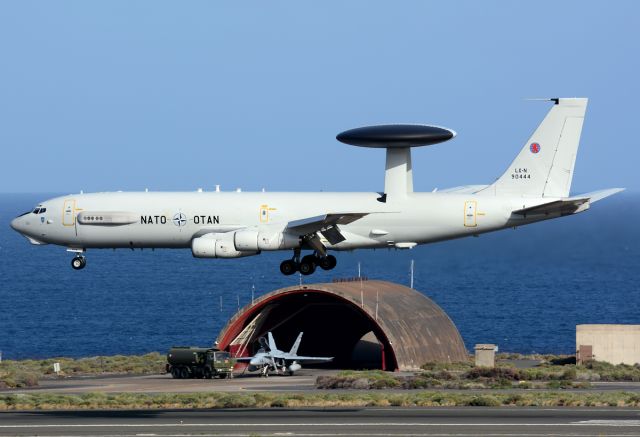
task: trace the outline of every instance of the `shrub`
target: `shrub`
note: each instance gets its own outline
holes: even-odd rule
[[[495,397],[490,395],[477,395],[479,396],[474,396],[467,401],[466,405],[471,406],[476,406],[491,407],[500,406],[501,402]]]
[[[512,381],[516,381],[522,379],[519,370],[511,367],[497,367],[493,368],[481,367],[474,367],[465,374],[464,373],[464,378],[469,379],[478,379],[482,378],[499,379],[503,379]]]

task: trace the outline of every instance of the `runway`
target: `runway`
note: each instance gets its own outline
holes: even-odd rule
[[[474,436],[480,435],[497,436],[628,436],[640,434],[640,410],[628,409],[586,408],[582,409],[496,408],[467,407],[463,408],[391,408],[333,409],[187,410],[116,411],[50,412],[0,412],[0,435],[79,436],[93,435],[106,436],[189,436],[193,435],[240,436],[379,436],[383,435]]]

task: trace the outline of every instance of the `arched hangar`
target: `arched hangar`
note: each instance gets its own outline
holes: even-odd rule
[[[259,347],[258,339],[271,331],[279,349],[288,351],[300,331],[305,332],[297,354],[303,355],[336,357],[330,366],[340,368],[377,368],[385,370],[415,370],[426,362],[452,362],[466,360],[468,355],[461,337],[453,322],[437,304],[419,292],[401,285],[384,281],[355,280],[351,281],[300,285],[279,289],[262,296],[240,310],[225,326],[218,337],[218,348],[232,352],[236,356],[252,356]]]

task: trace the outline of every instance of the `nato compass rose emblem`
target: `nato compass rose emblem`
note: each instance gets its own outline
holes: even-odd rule
[[[187,221],[186,215],[183,212],[179,212],[174,215],[172,220],[174,224],[175,225],[179,227],[186,225]]]
[[[535,154],[539,153],[541,148],[539,144],[534,142],[535,143],[531,143],[530,148],[531,153]]]

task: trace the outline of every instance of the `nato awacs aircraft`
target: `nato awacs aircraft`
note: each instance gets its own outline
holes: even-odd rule
[[[291,349],[289,352],[280,351],[277,347],[275,341],[271,332],[268,332],[268,343],[263,336],[259,340],[261,347],[253,357],[236,357],[235,361],[248,363],[247,369],[252,372],[260,370],[262,376],[267,376],[270,369],[279,374],[286,374],[292,375],[297,371],[301,369],[301,363],[321,363],[333,361],[333,357],[320,357],[302,356],[296,355],[304,332],[300,332]]]
[[[327,251],[385,248],[410,249],[417,245],[491,232],[586,211],[594,202],[623,190],[615,188],[571,196],[570,189],[587,102],[585,98],[555,98],[547,115],[503,174],[493,184],[463,186],[431,192],[419,193],[413,191],[411,148],[436,144],[452,139],[457,134],[446,128],[423,125],[387,125],[364,127],[345,131],[337,136],[338,141],[356,146],[386,149],[384,192],[342,193],[314,192],[310,193],[228,192],[123,192],[68,195],[48,200],[12,221],[11,226],[37,245],[50,243],[64,246],[76,254],[71,263],[74,269],[83,269],[86,263],[83,253],[90,248],[190,248],[196,258],[234,258],[257,255],[264,251],[284,250],[293,252],[293,256],[280,264],[282,274],[312,274],[317,267],[328,270],[336,266],[336,258]],[[311,254],[301,257],[301,250],[312,250]]]

